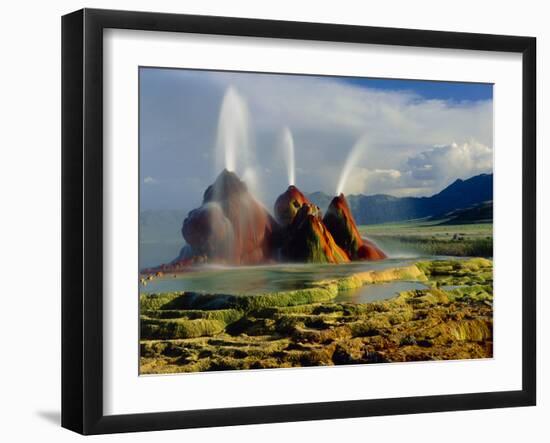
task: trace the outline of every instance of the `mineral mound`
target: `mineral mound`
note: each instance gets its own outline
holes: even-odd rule
[[[297,262],[322,263],[344,263],[354,260],[379,260],[387,257],[375,244],[361,237],[346,200],[342,194],[333,199],[324,218],[320,210],[296,186],[290,186],[277,199],[274,206],[275,219],[253,196],[244,182],[233,172],[224,169],[212,184],[205,190],[201,206],[189,212],[183,223],[181,231],[186,243],[178,257],[168,264],[142,270],[142,274],[153,274],[159,272],[184,272],[190,265],[204,263],[216,263],[232,265],[254,265],[283,260]]]
[[[281,226],[288,226],[292,221],[300,209],[304,204],[312,204],[309,200],[296,186],[290,185],[285,192],[278,197],[274,205],[274,211],[275,217]]]
[[[283,258],[293,261],[320,263],[343,263],[351,261],[343,249],[338,246],[333,237],[322,221],[319,208],[312,204],[304,203],[297,212],[288,227],[283,239],[282,254]]]
[[[324,223],[336,242],[348,255],[351,260],[381,260],[387,257],[385,253],[372,242],[361,237],[346,199],[342,193],[340,195],[333,198],[323,219]]]
[[[238,178],[233,172],[223,170],[212,185],[208,187],[204,194],[202,206],[190,212],[188,216],[183,222],[182,234],[190,248],[188,255],[197,258],[203,257],[203,261],[232,264],[258,264],[270,261],[273,255],[273,233],[277,228],[276,222],[268,212],[250,193],[245,183]]]

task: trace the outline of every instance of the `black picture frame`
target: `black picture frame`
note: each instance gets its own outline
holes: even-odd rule
[[[536,405],[536,38],[526,37],[431,31],[222,17],[85,9],[63,16],[62,21],[62,426],[83,434],[94,434],[311,420],[525,406]],[[103,143],[103,30],[108,28],[324,41],[507,52],[522,54],[523,75],[522,120],[523,241],[522,274],[522,390],[478,393],[262,406],[105,416],[103,412],[102,274],[103,258]]]

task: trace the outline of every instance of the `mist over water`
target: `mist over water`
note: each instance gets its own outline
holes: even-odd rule
[[[354,145],[349,153],[341,173],[336,190],[336,195],[339,195],[344,192],[349,176],[351,172],[367,149],[368,145],[367,137],[364,134]]]
[[[237,172],[237,159],[247,161],[250,154],[250,121],[248,109],[246,102],[234,87],[230,86],[226,91],[222,101],[218,122],[216,148],[216,168],[218,172],[225,168],[232,172]]]
[[[139,289],[143,293],[156,293],[180,291],[226,294],[260,294],[273,291],[284,291],[308,288],[314,283],[323,280],[344,278],[360,272],[377,271],[410,264],[411,260],[386,260],[377,262],[360,262],[341,264],[286,263],[260,266],[233,266],[213,265],[197,266],[190,272],[178,274],[176,278],[169,276],[158,278],[148,283],[146,287]]]
[[[280,143],[287,170],[288,185],[295,185],[295,161],[294,142],[292,134],[288,127],[284,127]]]

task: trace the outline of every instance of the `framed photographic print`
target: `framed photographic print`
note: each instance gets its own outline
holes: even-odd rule
[[[91,434],[535,405],[536,398],[535,285],[536,236],[535,79],[536,42],[535,38],[217,17],[84,9],[62,17],[62,169],[63,173],[62,426],[84,434]]]

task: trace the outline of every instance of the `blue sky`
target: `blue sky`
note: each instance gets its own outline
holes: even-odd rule
[[[435,99],[457,101],[465,101],[493,100],[493,91],[492,84],[480,83],[446,82],[438,81],[387,79],[363,78],[349,77],[342,80],[350,84],[365,88],[394,91],[399,92],[411,92],[425,99]]]
[[[275,199],[288,185],[283,134],[287,127],[294,143],[297,186],[305,192],[322,191],[334,195],[348,156],[353,149],[356,159],[344,181],[343,192],[350,194],[431,195],[457,179],[492,171],[493,129],[493,87],[487,84],[246,73],[172,69],[140,68],[140,209],[192,209],[200,204],[204,190],[225,166],[225,147],[235,145],[235,159],[232,166],[269,209]],[[223,102],[225,111],[220,117]]]

